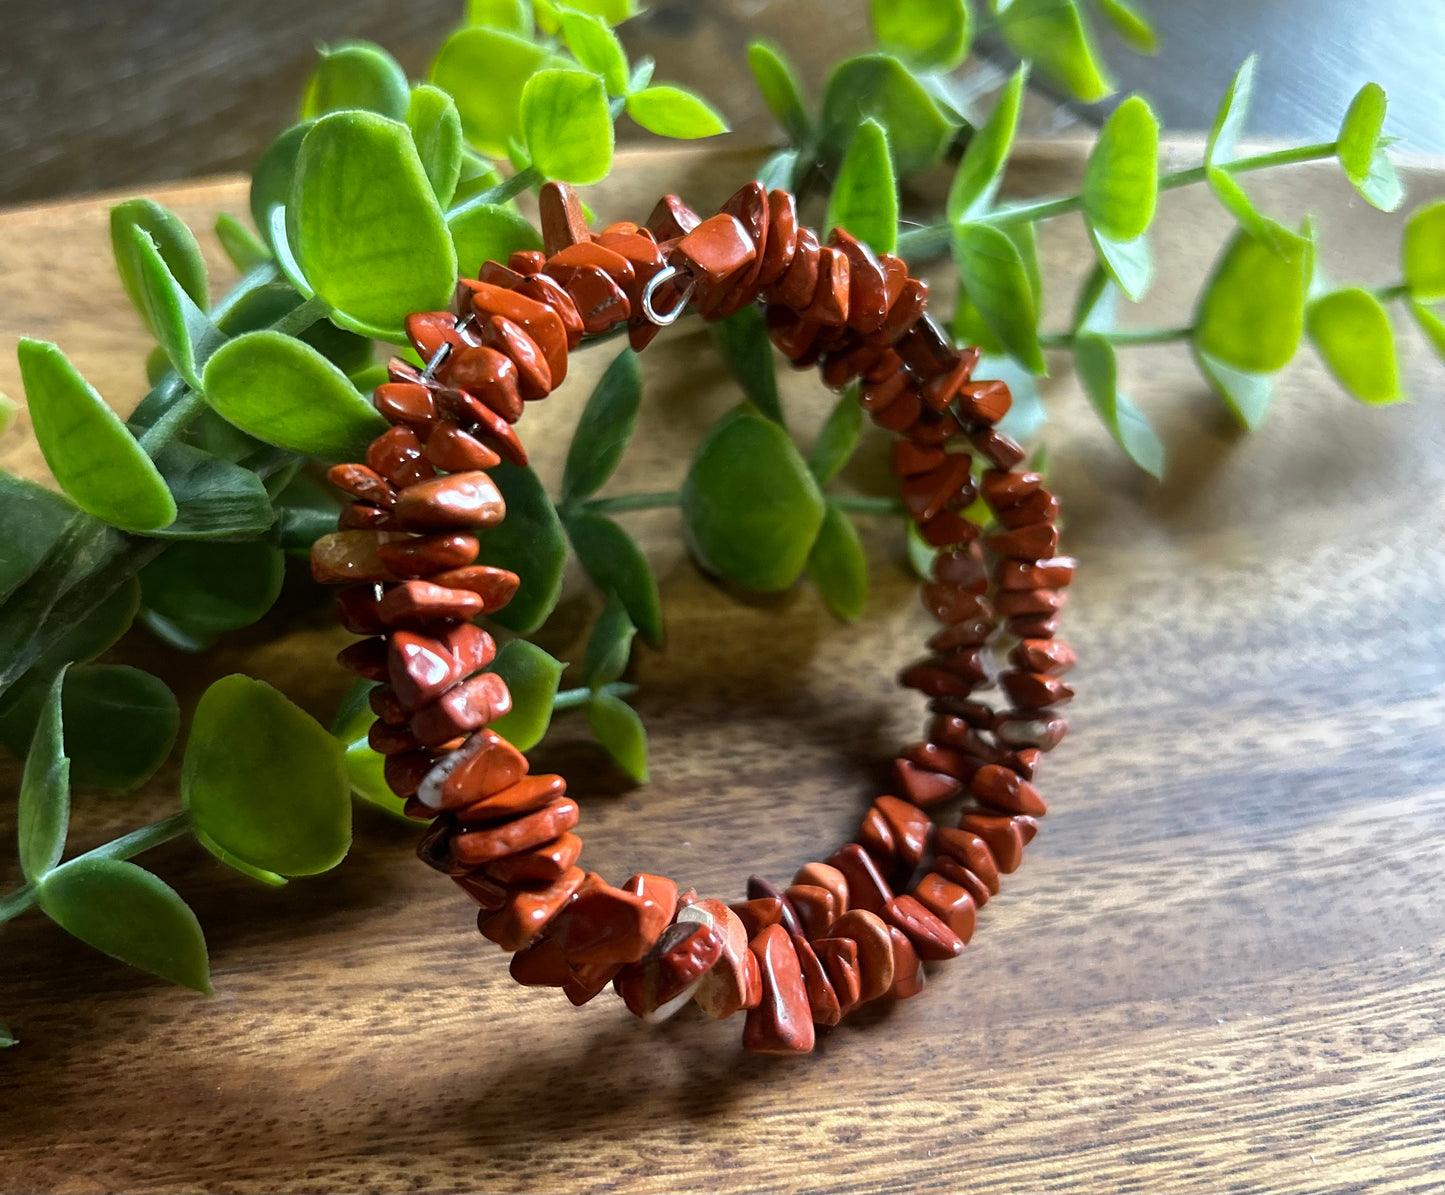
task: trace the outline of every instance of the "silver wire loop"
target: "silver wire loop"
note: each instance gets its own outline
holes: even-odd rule
[[[696,287],[696,279],[689,279],[676,305],[670,312],[659,313],[654,305],[654,298],[659,288],[677,276],[681,272],[674,266],[669,265],[651,278],[644,289],[641,299],[643,315],[653,324],[663,327],[671,325],[682,315]]]
[[[433,379],[436,370],[448,359],[453,347],[450,341],[444,341],[426,364],[421,375],[423,381],[429,381]],[[471,314],[465,317],[457,317],[454,322],[454,329],[463,340],[467,340],[466,331],[474,322],[474,318]]]

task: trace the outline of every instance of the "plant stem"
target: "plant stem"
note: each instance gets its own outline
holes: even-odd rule
[[[139,437],[140,446],[153,456],[180,433],[206,406],[203,395],[184,387],[181,394],[156,422]]]
[[[1388,302],[1396,299],[1408,297],[1410,293],[1410,288],[1405,282],[1392,285],[1373,288],[1368,292],[1372,295],[1383,302]]]
[[[314,324],[328,315],[331,307],[321,296],[313,296],[270,325],[270,329],[289,336],[298,336]]]
[[[1000,227],[1041,220],[1081,209],[1083,205],[1082,193],[1058,198],[1037,201],[1000,209],[981,218],[980,222]],[[1223,165],[1230,174],[1237,174],[1331,157],[1336,153],[1336,143],[1329,142],[1273,151],[1234,161]],[[922,262],[941,255],[948,249],[951,237],[951,226],[948,221],[904,231],[899,238],[899,253],[910,261]],[[1158,187],[1161,192],[1207,181],[1206,166],[1200,166],[1159,175]]]
[[[501,182],[449,209],[446,214],[449,219],[483,206],[504,203],[544,180],[541,174],[535,167],[528,166],[505,179]]]
[[[185,834],[191,829],[191,816],[189,811],[184,809],[77,856],[75,860],[104,858],[125,860]],[[38,892],[34,883],[28,883],[0,899],[0,923],[8,921],[36,903]]]
[[[621,512],[662,508],[677,506],[681,503],[682,496],[680,490],[667,492],[647,492],[592,499],[584,504],[587,510],[596,513]]]
[[[1071,348],[1079,335],[1093,335],[1116,345],[1146,345],[1170,343],[1189,339],[1194,333],[1193,325],[1169,328],[1093,332],[1044,334],[1039,337],[1040,346],[1048,348]]]
[[[907,510],[901,500],[891,498],[853,495],[828,495],[827,501],[836,508],[863,514],[890,516],[903,515]]]
[[[594,694],[594,689],[585,686],[560,691],[554,699],[553,706],[554,712],[586,705]],[[595,693],[624,698],[636,693],[638,685],[624,682],[611,682],[598,688]]]

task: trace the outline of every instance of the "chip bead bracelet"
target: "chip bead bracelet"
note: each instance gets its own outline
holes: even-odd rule
[[[311,555],[316,580],[336,585],[339,620],[362,639],[338,654],[343,666],[373,682],[371,747],[386,756],[385,777],[412,815],[430,822],[417,853],[477,902],[479,932],[512,954],[510,973],[520,984],[559,987],[573,1004],[587,1003],[610,983],[635,1015],[660,1022],[691,1001],[714,1019],[745,1011],[743,1047],[762,1054],[810,1051],[816,1032],[869,1001],[912,997],[924,986],[923,964],[958,956],[974,932],[976,912],[1018,866],[1047,806],[1033,782],[1041,757],[1065,735],[1072,650],[1055,636],[1075,562],[1058,554],[1058,504],[1013,441],[993,428],[1011,403],[1005,383],[972,379],[978,351],[956,349],[926,314],[928,284],[838,229],[824,243],[798,222],[793,196],[751,182],[706,220],[669,194],[642,226],[618,222],[593,235],[571,190],[550,183],[540,192],[544,251],[523,251],[458,283],[455,312],[415,313],[405,327],[427,369],[394,361],[373,402],[392,427],[372,441],[364,463],[336,465],[329,479],[354,499]],[[739,903],[700,897],[661,875],[637,874],[618,887],[580,866],[579,811],[560,775],[531,775],[523,755],[486,726],[511,708],[506,683],[486,668],[497,648],[473,619],[503,607],[519,585],[514,573],[477,563],[477,532],[504,519],[504,501],[485,470],[528,457],[513,427],[525,407],[563,383],[569,349],[624,324],[639,351],[690,302],[705,319],[719,319],[761,299],[772,341],[797,367],[816,366],[833,389],[860,380],[859,400],[877,424],[897,434],[891,463],[908,513],[937,553],[921,599],[941,626],[899,681],[931,698],[927,735],[892,762],[893,792],[872,802],[853,841],[801,868],[782,891],[754,875]],[[999,526],[987,536],[961,513],[981,495]],[[965,806],[955,827],[937,827],[929,810],[962,795]],[[997,713],[973,694],[997,682],[1009,704]],[[990,465],[975,486],[972,452]],[[1013,645],[995,678],[1001,638]]]

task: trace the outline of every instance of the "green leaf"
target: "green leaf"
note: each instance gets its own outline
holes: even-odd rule
[[[1377,82],[1367,82],[1354,96],[1340,127],[1336,143],[1336,153],[1343,172],[1357,188],[1363,184],[1370,172],[1371,164],[1380,140],[1387,109],[1387,98],[1384,90]]]
[[[897,172],[906,176],[930,167],[940,159],[957,127],[925,88],[898,59],[882,53],[862,55],[846,59],[833,68],[825,89],[822,113],[822,151],[829,159],[840,160],[858,127],[869,117],[876,119],[885,129]]]
[[[862,615],[867,600],[867,567],[862,545],[852,521],[844,510],[830,503],[807,561],[807,571],[829,610],[840,620],[854,622]]]
[[[1309,278],[1311,256],[1307,242],[1278,227],[1277,237],[1283,242],[1293,241],[1289,256],[1282,256],[1241,229],[1225,247],[1198,304],[1195,316],[1195,342],[1206,354],[1238,369],[1259,373],[1273,372],[1288,362],[1295,352],[1302,331],[1304,297]]]
[[[1084,213],[1094,227],[1114,241],[1131,241],[1142,235],[1154,216],[1158,187],[1158,120],[1146,100],[1136,95],[1125,100],[1106,121],[1088,159],[1083,188]]]
[[[578,11],[599,16],[609,24],[614,26],[627,20],[639,11],[638,0],[569,0],[566,7]],[[543,14],[544,8],[559,11],[553,0],[532,0],[538,15],[538,23],[545,26]],[[546,32],[553,33],[556,29],[546,28]]]
[[[170,886],[135,864],[118,859],[80,856],[48,874],[38,887],[37,902],[51,920],[79,940],[124,963],[205,994],[211,994],[207,950],[202,930],[192,910]]]
[[[708,323],[708,331],[729,369],[747,397],[766,417],[781,425],[786,425],[777,389],[774,357],[764,318],[757,306],[749,304],[726,319]]]
[[[308,555],[315,540],[335,530],[342,505],[336,490],[301,471],[275,496],[274,505],[278,542],[283,549]]]
[[[431,81],[454,97],[467,139],[485,154],[502,157],[515,137],[521,135],[520,106],[524,87],[533,74],[554,60],[549,48],[502,29],[472,26],[458,31],[445,41],[431,68]]]
[[[68,830],[70,801],[70,763],[64,751],[62,699],[65,671],[63,667],[55,676],[50,686],[28,749],[21,781],[17,815],[20,866],[26,880],[37,883],[58,864],[62,856]]]
[[[386,423],[341,371],[314,348],[280,332],[264,330],[244,334],[222,345],[207,363],[203,377],[205,399],[222,418],[261,441],[298,452],[333,460],[360,460],[369,441],[386,428]]]
[[[587,707],[588,722],[597,740],[617,764],[637,783],[646,784],[649,777],[646,731],[637,713],[621,699],[611,694],[599,693],[590,698]]]
[[[1022,443],[1029,441],[1047,421],[1048,415],[1034,376],[1010,357],[985,353],[980,359],[974,371],[974,377],[997,379],[1007,383],[1013,398],[1009,410],[995,426],[997,430]]]
[[[1140,11],[1124,0],[1097,0],[1102,15],[1120,38],[1133,49],[1141,54],[1152,55],[1158,51],[1158,39],[1152,24]]]
[[[587,685],[594,690],[618,680],[623,674],[629,661],[636,628],[620,597],[614,591],[609,597],[588,641],[584,663],[584,678]]]
[[[1015,134],[1027,72],[1027,64],[1019,67],[999,93],[988,118],[971,137],[950,187],[946,207],[948,218],[953,221],[975,218],[992,206],[1002,179]]]
[[[747,48],[747,60],[764,101],[791,141],[798,145],[810,139],[812,129],[797,77],[790,63],[778,47],[762,41],[752,41]]]
[[[530,634],[544,623],[560,597],[567,545],[559,518],[539,479],[530,467],[502,463],[489,472],[503,497],[508,515],[502,523],[477,534],[482,548],[477,562],[509,569],[520,577],[519,590],[508,605],[489,617],[498,624],[521,634]]]
[[[933,563],[939,550],[928,544],[912,519],[906,519],[906,550],[910,565],[917,577],[925,581],[931,581]]]
[[[1429,341],[1435,353],[1441,360],[1445,360],[1445,322],[1438,314],[1418,303],[1411,302],[1409,306],[1412,314],[1418,325]]]
[[[801,158],[800,151],[792,149],[783,149],[769,156],[758,169],[755,175],[756,180],[769,191],[777,189],[788,190],[794,186],[794,180]]]
[[[1237,140],[1244,126],[1252,93],[1257,56],[1251,54],[1239,68],[1222,98],[1206,142],[1205,165],[1226,163],[1233,157]]]
[[[953,251],[964,288],[986,325],[1008,352],[1033,373],[1047,373],[1037,335],[1037,308],[1024,260],[1015,242],[1001,230],[985,224],[961,223],[954,227]]]
[[[807,458],[808,466],[820,487],[828,484],[851,458],[857,447],[861,434],[863,414],[855,388],[850,386],[841,394],[820,431]]]
[[[1077,292],[1069,326],[1071,333],[1083,330],[1104,331],[1112,329],[1115,323],[1119,290],[1102,264],[1096,264]]]
[[[333,47],[318,47],[320,61],[305,90],[300,114],[303,119],[348,109],[361,109],[371,111],[394,120],[405,120],[408,105],[409,89],[404,70],[384,49],[370,42],[343,42]]]
[[[1415,302],[1431,302],[1445,297],[1445,200],[1438,200],[1414,210],[1406,222],[1401,245],[1401,260],[1404,280]]]
[[[1112,240],[1086,221],[1086,227],[1098,261],[1110,280],[1133,302],[1140,302],[1151,286],[1154,276],[1153,260],[1146,233],[1126,243]]]
[[[267,245],[274,251],[278,248],[276,234],[278,223],[274,215],[276,209],[283,209],[290,200],[301,145],[316,121],[307,119],[292,126],[280,134],[262,154],[253,171],[249,197],[249,205],[253,220]]]
[[[1165,462],[1163,444],[1138,408],[1117,390],[1117,362],[1112,344],[1098,335],[1086,334],[1076,338],[1074,345],[1075,364],[1091,403],[1113,437],[1137,465],[1156,478],[1162,477]]]
[[[1394,212],[1403,201],[1405,192],[1394,165],[1388,157],[1384,141],[1381,141],[1371,158],[1368,172],[1362,181],[1355,183],[1357,192],[1373,206],[1382,211]]]
[[[566,666],[535,645],[523,639],[513,639],[500,649],[491,667],[506,683],[512,698],[512,708],[507,714],[491,723],[490,728],[524,753],[540,742],[549,726],[558,685]]]
[[[528,0],[467,0],[467,21],[469,25],[494,27],[529,38],[533,31],[533,19],[531,6]]]
[[[450,217],[448,222],[459,264],[466,271],[476,270],[486,261],[505,263],[512,252],[525,249],[542,249],[542,239],[531,223],[509,204],[482,204],[459,211]]]
[[[641,377],[636,353],[626,348],[614,358],[590,395],[573,435],[563,472],[561,506],[567,508],[590,496],[607,481],[621,460],[633,432],[641,399]]]
[[[370,747],[369,732],[375,717],[369,705],[369,694],[376,686],[376,682],[357,680],[348,690],[330,728],[333,736],[343,745],[346,774],[353,794],[367,803],[400,820],[411,822],[404,812],[405,801],[392,792],[385,778],[385,758]]]
[[[896,249],[898,229],[898,192],[885,132],[879,123],[871,118],[864,121],[846,152],[830,195],[826,217],[827,230],[841,226],[879,254],[891,253]]]
[[[595,75],[572,69],[550,69],[537,72],[527,83],[522,94],[520,114],[522,135],[533,164],[545,177],[574,184],[594,183],[604,177],[611,167],[614,141],[613,124],[603,83]],[[629,106],[638,96],[629,97]]]
[[[729,132],[725,119],[700,97],[674,85],[662,84],[646,87],[627,96],[626,111],[642,127],[660,136],[678,139],[697,139]]]
[[[371,113],[349,110],[320,117],[301,143],[287,211],[287,238],[309,285],[339,314],[356,323],[383,330],[400,329],[408,313],[445,308],[452,296],[456,277],[456,260],[445,219],[406,126]]]
[[[967,54],[970,38],[970,12],[964,0],[871,0],[870,8],[873,27],[880,48],[895,53],[919,71],[937,70],[948,71],[959,65]]]
[[[438,203],[444,208],[451,202],[461,175],[464,147],[461,121],[455,102],[450,95],[435,86],[425,84],[412,88],[406,113],[406,121],[423,168],[430,182]]]
[[[340,744],[310,716],[270,686],[238,673],[213,682],[198,703],[187,745],[181,779],[182,798],[197,826],[225,851],[257,868],[287,876],[316,874],[333,868],[347,853],[351,837],[349,791]]]
[[[220,634],[255,623],[268,612],[279,594],[284,575],[284,555],[279,548],[261,541],[217,542],[199,541],[178,541],[141,569],[142,617],[151,628],[156,615],[204,648]]]
[[[584,509],[568,513],[565,519],[566,530],[582,567],[604,595],[617,594],[647,643],[656,648],[661,648],[663,634],[661,602],[656,580],[641,549],[620,525],[605,516]]]
[[[110,209],[111,238],[117,269],[129,298],[153,335],[158,331],[150,321],[134,230],[142,230],[156,248],[167,268],[194,303],[204,311],[209,305],[207,274],[203,256],[193,234],[178,216],[153,200],[137,198],[116,205]]]
[[[138,264],[142,290],[142,302],[147,321],[172,367],[194,389],[200,389],[199,362],[219,343],[220,335],[202,310],[198,308],[173,277],[148,233],[137,226],[129,230]]]
[[[1088,103],[1103,99],[1113,91],[1113,84],[1099,59],[1092,37],[1075,0],[1013,0],[1005,7],[999,3],[997,15],[999,30],[1008,45],[1022,58],[1029,61],[1080,101]]]
[[[0,1049],[12,1047],[18,1043],[11,1030],[2,1022],[0,1022]]]
[[[682,506],[686,532],[692,551],[704,569],[751,589],[766,592],[782,590],[792,584],[803,569],[826,512],[822,494],[786,432],[745,403],[716,423],[699,447],[683,487]]]
[[[61,497],[31,482],[0,470],[0,506],[5,512],[5,533],[0,536],[0,603],[4,600],[32,574],[58,539],[68,523],[80,517],[75,507]]]
[[[602,78],[609,94],[622,95],[629,91],[628,62],[622,45],[605,20],[596,16],[571,10],[562,10],[559,14],[563,38],[568,48],[581,65]]]
[[[1310,339],[1336,380],[1353,396],[1371,406],[1398,402],[1403,396],[1399,386],[1397,359],[1393,332],[1388,315],[1378,299],[1361,288],[1349,288],[1321,297],[1310,304],[1306,313],[1306,325]]]
[[[236,267],[244,273],[271,261],[272,255],[268,247],[238,220],[224,211],[216,217],[215,228],[216,236],[226,254]]]
[[[52,474],[76,504],[92,515],[124,530],[143,533],[165,527],[177,517],[176,505],[155,465],[119,418],[53,343],[21,338],[17,352],[34,434]]]
[[[268,887],[280,887],[289,883],[284,876],[251,865],[231,854],[199,829],[192,827],[192,833],[202,847],[218,860],[234,870]]]
[[[174,743],[179,723],[179,711],[175,696],[159,678],[132,667],[116,665],[84,665],[71,668],[65,679],[63,696],[64,746],[69,759],[70,782],[127,792],[141,785],[166,760]],[[0,740],[10,752],[21,756],[35,725],[43,720],[40,691],[26,683],[6,695],[20,694],[0,719]]]

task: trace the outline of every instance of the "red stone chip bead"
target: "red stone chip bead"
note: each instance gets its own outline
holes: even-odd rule
[[[360,640],[340,652],[337,662],[371,685],[369,739],[408,815],[429,822],[417,848],[422,862],[451,877],[477,906],[480,935],[512,953],[511,976],[524,985],[556,988],[576,1006],[612,987],[635,1016],[656,1023],[694,1004],[713,1020],[744,1013],[743,1047],[758,1053],[797,1054],[862,1004],[919,994],[929,966],[960,955],[1004,875],[1016,871],[1047,807],[1037,785],[1042,758],[1065,737],[1075,652],[1057,636],[1077,562],[1058,553],[1059,500],[1023,462],[1023,449],[995,426],[1012,404],[1007,384],[974,377],[979,351],[957,348],[927,313],[928,287],[896,255],[878,255],[842,228],[820,238],[799,222],[794,197],[754,182],[739,188],[716,213],[699,215],[676,196],[664,196],[643,225],[620,220],[595,234],[574,191],[551,182],[540,189],[543,249],[519,251],[458,281],[454,311],[413,313],[404,326],[426,369],[393,359],[373,403],[388,424],[359,461],[337,464],[327,476],[349,498],[334,533],[319,538],[310,555],[315,580],[335,586],[338,620]],[[640,351],[660,330],[652,315],[689,303],[705,319],[721,319],[756,302],[776,347],[798,367],[816,365],[827,387],[856,386],[860,405],[892,439],[891,463],[906,513],[936,556],[920,597],[935,627],[899,678],[911,701],[929,706],[926,738],[901,748],[889,769],[889,790],[865,809],[854,840],[801,866],[785,888],[754,875],[732,905],[644,872],[617,886],[581,865],[580,811],[561,776],[531,773],[525,756],[488,726],[511,707],[502,677],[487,671],[497,645],[475,621],[505,608],[523,582],[515,573],[481,562],[484,538],[508,513],[490,470],[529,459],[514,424],[565,380],[569,353],[586,337],[625,328]],[[989,535],[967,517],[977,496],[994,512]]]

